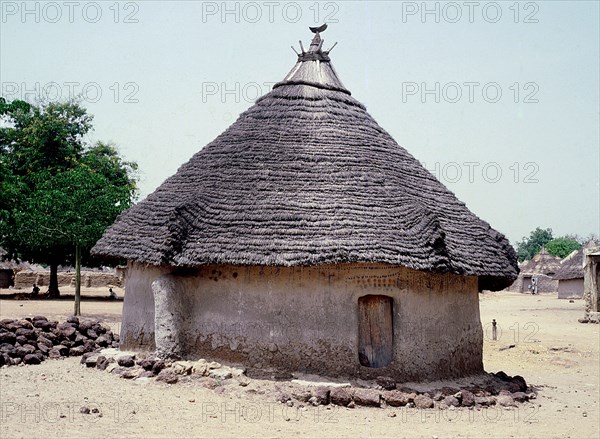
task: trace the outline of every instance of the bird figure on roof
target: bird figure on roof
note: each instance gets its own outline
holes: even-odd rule
[[[327,24],[324,24],[318,27],[309,27],[310,31],[314,33],[320,33],[326,30],[327,28]]]

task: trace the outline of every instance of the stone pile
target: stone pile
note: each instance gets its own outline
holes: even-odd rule
[[[240,386],[248,386],[250,382],[245,369],[222,365],[218,362],[202,359],[195,361],[172,361],[139,354],[118,351],[119,336],[111,331],[109,326],[96,320],[80,320],[72,315],[63,323],[51,321],[42,316],[18,320],[6,319],[0,321],[0,365],[38,364],[48,358],[58,358],[70,356],[81,356],[81,364],[117,375],[125,379],[152,379],[169,384],[175,384],[182,378],[197,379],[201,385],[213,390],[223,390],[222,383],[235,379]],[[519,376],[512,377],[501,371],[495,374],[489,374],[484,384],[461,389],[448,387],[425,392],[399,386],[391,377],[380,377],[369,387],[353,387],[349,385],[330,387],[324,385],[311,388],[300,386],[286,392],[277,391],[275,400],[290,407],[333,405],[351,408],[355,406],[453,409],[460,407],[478,409],[491,406],[510,407],[536,398],[536,393],[528,387],[525,380]]]
[[[72,356],[78,356],[109,347],[118,347],[119,336],[111,331],[109,326],[97,320],[81,320],[73,315],[64,322],[50,321],[45,316],[35,316],[31,318],[27,317],[19,320],[5,319],[0,321],[0,365],[38,364],[48,358],[58,358]]]
[[[504,407],[513,407],[520,403],[536,399],[536,393],[529,389],[524,379],[519,376],[511,377],[503,372],[488,375],[485,386],[474,386],[462,389],[446,387],[426,392],[422,392],[407,388],[396,388],[396,383],[389,377],[378,377],[375,386],[371,388],[337,387],[318,386],[311,391],[302,390],[288,393],[282,391],[277,395],[276,400],[289,406],[308,404],[313,406],[330,404],[352,408],[356,406],[379,407],[401,407],[425,409],[433,408],[444,409],[453,409],[457,407],[480,408],[496,405]]]
[[[143,356],[139,359],[135,353],[126,353],[111,349],[105,349],[99,352],[91,352],[83,354],[81,361],[86,367],[92,367],[118,375],[123,379],[154,378],[158,381],[173,384],[179,381],[179,377],[186,376],[193,378],[200,378],[207,377],[213,379],[216,383],[236,377],[240,382],[247,380],[244,369],[222,365],[218,362],[202,359],[195,361],[170,361],[151,356]]]
[[[467,407],[471,409],[479,409],[490,406],[513,407],[520,403],[536,399],[536,393],[528,387],[524,379],[520,376],[510,377],[502,371],[495,374],[489,374],[484,385],[460,389],[448,387],[425,392],[402,387],[397,388],[397,384],[393,379],[386,377],[379,377],[371,388],[353,387],[349,384],[329,387],[325,385],[308,388],[299,384],[292,390],[284,391],[275,390],[275,400],[290,407],[297,407],[334,405],[352,408],[357,406],[397,408],[401,407],[427,409],[432,408],[453,410],[458,407]],[[107,349],[97,353],[85,353],[80,362],[88,367],[94,367],[119,376],[125,379],[152,379],[169,384],[175,384],[182,378],[196,380],[204,387],[217,391],[224,389],[223,384],[228,382],[246,387],[252,382],[246,375],[246,369],[226,366],[214,361],[202,359],[195,361],[173,361],[163,360],[152,356],[137,358],[135,353],[125,353],[112,349]]]

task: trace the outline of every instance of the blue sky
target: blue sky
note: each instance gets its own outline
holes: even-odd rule
[[[0,1],[0,82],[3,97],[35,99],[41,96],[51,100],[77,95],[95,118],[95,130],[88,140],[113,141],[127,159],[139,162],[141,197],[146,196],[194,154],[229,126],[258,96],[264,94],[291,69],[297,58],[290,47],[301,39],[307,48],[312,34],[306,28],[327,21],[330,29],[323,33],[326,48],[338,42],[330,57],[343,83],[383,127],[476,213],[515,242],[537,226],[553,228],[555,235],[570,233],[585,235],[600,232],[599,39],[599,3],[594,1],[484,2],[146,2],[39,2]]]

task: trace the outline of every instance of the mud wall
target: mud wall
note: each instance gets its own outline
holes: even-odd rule
[[[154,334],[155,330],[155,309],[152,288],[152,282],[164,274],[168,274],[169,270],[129,262],[127,268],[127,272],[120,339],[120,348],[128,350],[154,350],[155,346]]]
[[[326,265],[317,267],[252,267],[208,266],[189,274],[167,274],[169,270],[146,267],[132,264],[128,267],[122,334],[126,349],[152,349],[155,336],[149,332],[154,325],[154,308],[158,307],[161,322],[175,318],[176,336],[182,356],[193,358],[201,356],[242,362],[254,367],[273,366],[289,370],[299,370],[324,374],[361,376],[366,378],[387,375],[406,381],[462,376],[482,371],[482,338],[476,277],[467,277],[450,274],[432,274],[389,265],[359,264]],[[393,358],[386,367],[376,368],[361,366],[358,356],[359,298],[366,295],[380,295],[391,297],[393,302]],[[159,299],[155,304],[152,283],[165,274],[170,291],[161,291],[161,285],[155,284]],[[156,340],[169,339],[162,333],[156,333]],[[156,323],[159,332],[170,329]]]
[[[567,279],[558,281],[558,299],[579,299],[583,298],[584,283],[583,278],[579,279]]]

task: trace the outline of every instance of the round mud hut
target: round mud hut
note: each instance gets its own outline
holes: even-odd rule
[[[319,34],[318,28],[307,51],[303,49],[290,72],[225,131],[186,162],[152,194],[120,216],[93,248],[93,254],[128,259],[121,342],[125,349],[154,350],[160,355],[187,358],[213,358],[258,367],[368,378],[385,375],[400,381],[450,378],[482,372],[483,335],[479,312],[478,291],[499,290],[511,284],[518,274],[516,254],[505,237],[476,216],[378,124],[340,81]]]
[[[559,271],[561,267],[561,259],[552,255],[543,247],[532,259],[521,264],[519,274],[516,280],[506,290],[511,292],[532,293],[533,283],[535,277],[537,284],[537,293],[556,293],[558,289],[558,281],[555,276]]]

